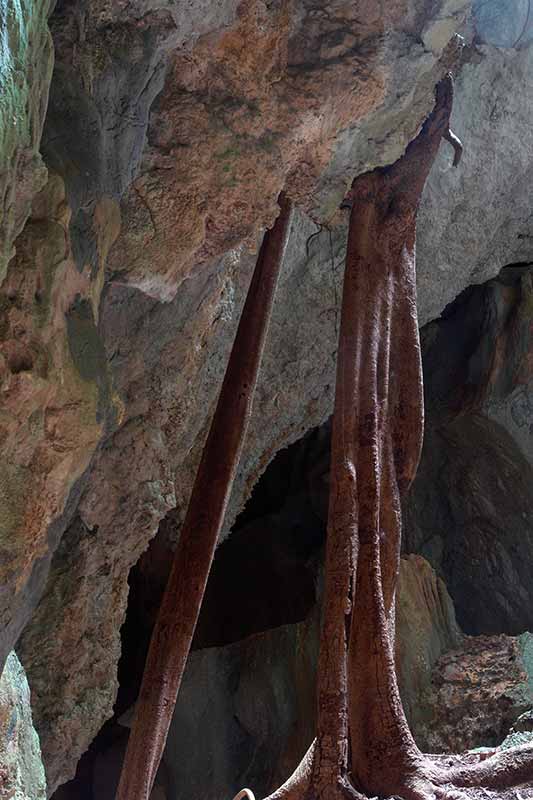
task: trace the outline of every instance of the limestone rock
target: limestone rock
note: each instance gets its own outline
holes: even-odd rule
[[[33,726],[30,701],[30,692],[25,673],[15,653],[10,652],[0,679],[0,797],[12,800],[46,800],[46,787],[44,770],[42,762],[38,736]]]
[[[222,800],[235,794],[243,786],[252,785],[259,796],[264,796],[291,773],[314,737],[314,692],[318,646],[318,620],[315,616],[297,626],[284,626],[226,647],[202,650],[193,654],[188,665],[165,751],[165,762],[172,775],[175,790],[171,800],[188,797],[197,800],[207,796]],[[198,730],[203,743],[200,749],[197,745]]]
[[[70,211],[63,182],[57,175],[50,175],[47,185],[34,199],[31,215],[17,242],[17,250],[0,291],[0,437],[2,452],[0,463],[0,620],[0,664],[17,639],[44,588],[51,555],[57,544],[79,492],[75,487],[88,465],[108,419],[114,415],[103,345],[97,335],[96,324],[102,282],[87,272],[80,274],[73,261],[69,232]],[[110,216],[97,231],[102,263],[112,237]]]
[[[513,733],[533,733],[533,710],[529,710],[520,715],[516,721],[513,724],[511,731]]]
[[[533,707],[533,695],[518,639],[501,635],[497,637],[467,637],[462,646],[443,655],[434,669],[432,685],[426,698],[427,723],[419,729],[419,737],[424,747],[431,752],[460,752],[482,746],[495,747],[503,742],[509,729],[518,717]]]
[[[396,661],[398,678],[404,709],[416,737],[428,713],[425,703],[424,695],[431,683],[433,667],[443,653],[460,645],[463,637],[456,622],[453,604],[444,584],[425,559],[420,556],[412,555],[401,559],[397,608],[397,622]]]
[[[195,270],[241,244],[254,250],[258,231],[273,222],[277,194],[284,186],[298,204],[320,222],[330,222],[353,177],[373,165],[393,162],[402,152],[432,105],[433,85],[452,56],[440,57],[467,13],[468,2],[439,2],[430,10],[404,0],[388,4],[386,15],[366,1],[355,3],[333,0],[321,5],[246,0],[240,3],[234,19],[222,29],[197,37],[190,49],[173,52],[162,92],[152,107],[139,174],[128,188],[121,203],[123,224],[120,240],[110,256],[110,267],[115,278],[160,299],[171,299],[180,285]],[[424,49],[419,39],[425,26],[437,19],[449,24],[436,53]]]
[[[530,186],[533,178],[533,165],[528,155],[533,145],[532,108],[522,100],[528,93],[533,70],[533,47],[528,46],[515,50],[483,45],[473,50],[470,63],[464,66],[457,80],[451,123],[454,131],[464,143],[464,152],[459,169],[451,168],[449,152],[442,146],[426,186],[420,211],[417,248],[419,291],[424,300],[420,316],[421,325],[439,316],[444,308],[468,285],[481,283],[495,276],[506,264],[533,261],[533,242],[531,235]]]

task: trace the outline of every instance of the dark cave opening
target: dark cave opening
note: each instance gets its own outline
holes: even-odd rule
[[[244,509],[237,519],[230,535],[217,549],[191,652],[229,646],[285,626],[293,626],[308,619],[316,608],[320,566],[325,535],[329,454],[329,425],[326,424],[277,454],[255,487]],[[118,668],[119,690],[113,718],[107,722],[80,761],[75,778],[55,791],[54,800],[112,800],[127,740],[129,719],[138,693],[151,633],[170,569],[177,525],[174,515],[170,514],[161,523],[157,534],[130,573],[129,580],[130,590],[127,615],[121,631],[122,653]],[[168,784],[163,765],[159,781]]]

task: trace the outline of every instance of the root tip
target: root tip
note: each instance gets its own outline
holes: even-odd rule
[[[247,788],[243,788],[234,796],[233,800],[244,800],[245,797],[248,800],[255,800],[254,794],[251,790]]]

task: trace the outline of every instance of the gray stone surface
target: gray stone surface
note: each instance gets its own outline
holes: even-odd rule
[[[396,656],[397,671],[401,695],[405,711],[413,733],[417,738],[428,717],[425,696],[431,684],[433,668],[442,654],[461,645],[463,637],[456,620],[453,603],[444,583],[422,556],[411,555],[401,559],[396,624],[397,629]]]
[[[519,638],[519,643],[523,661],[527,675],[527,679],[530,689],[533,695],[533,633],[526,631]]]
[[[533,36],[533,22],[529,0],[474,0],[472,5],[475,28],[477,36],[480,40],[496,46],[505,48],[522,46],[526,43],[530,43]]]
[[[46,786],[38,735],[33,727],[30,700],[30,691],[25,673],[15,653],[13,651],[8,657],[0,679],[0,763],[1,773],[0,796],[5,800],[46,800]]]
[[[209,796],[216,800],[223,800],[250,784],[260,798],[282,783],[295,767],[314,737],[314,691],[318,644],[317,610],[313,617],[298,625],[281,627],[224,648],[211,648],[194,653],[189,661],[165,752],[165,761],[172,775],[173,800],[189,797],[194,800]]]

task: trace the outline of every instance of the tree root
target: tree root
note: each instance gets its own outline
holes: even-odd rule
[[[387,800],[500,800],[533,800],[533,745],[528,744],[505,750],[493,750],[487,754],[470,752],[460,755],[425,755],[412,775],[408,776],[398,785],[389,790]],[[346,779],[339,778],[333,785],[319,789],[313,785],[313,766],[316,741],[314,741],[297,768],[286,782],[265,800],[360,800],[379,800],[375,796],[361,793]],[[248,789],[243,789],[232,800],[255,800],[253,793]]]
[[[405,779],[401,786],[395,786],[390,796],[404,800],[479,800],[486,797],[525,800],[533,797],[533,745],[529,744],[503,750],[495,750],[488,754],[466,753],[462,755],[425,756],[413,774]],[[525,794],[517,790],[531,790]]]
[[[233,800],[244,800],[245,797],[248,800],[255,800],[255,795],[251,790],[247,788],[243,788],[234,796]]]

